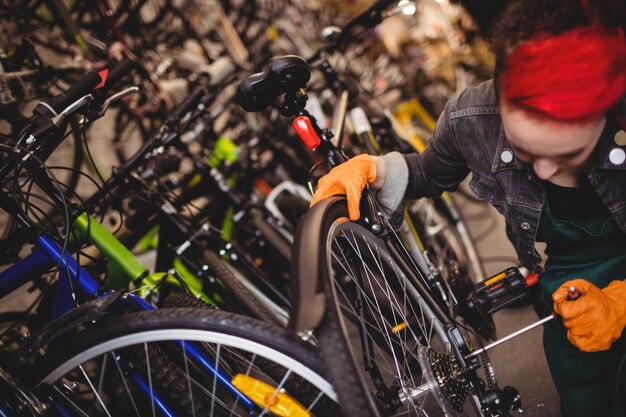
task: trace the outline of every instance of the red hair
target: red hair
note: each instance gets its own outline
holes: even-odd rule
[[[599,116],[608,110],[626,92],[626,43],[622,31],[608,29],[597,26],[588,26],[581,28],[573,29],[556,36],[546,35],[537,37],[525,42],[508,56],[502,78],[503,94],[504,100],[523,109],[549,118],[566,121],[587,121]]]

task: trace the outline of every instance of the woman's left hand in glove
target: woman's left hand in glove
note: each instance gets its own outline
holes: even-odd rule
[[[621,335],[626,323],[626,283],[622,281],[613,281],[606,288],[601,289],[584,279],[576,279],[564,283],[553,293],[554,311],[562,317],[564,325],[568,329],[567,336],[570,342],[582,351],[589,352],[608,350],[611,346]],[[568,294],[572,286],[581,294],[576,300],[568,300]]]

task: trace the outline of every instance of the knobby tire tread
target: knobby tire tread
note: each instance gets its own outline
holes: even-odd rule
[[[59,366],[84,351],[112,339],[146,331],[173,328],[213,331],[229,335],[241,337],[271,348],[295,359],[310,369],[323,376],[323,365],[318,353],[314,349],[280,327],[248,317],[213,309],[183,308],[170,308],[130,314],[97,325],[72,337],[67,340],[68,349],[57,349],[50,352],[45,359],[38,363],[31,369],[33,386],[43,379],[51,372]],[[162,372],[158,383],[162,388],[173,384],[178,393],[173,393],[178,400],[178,405],[189,407],[184,398],[178,398],[178,394],[187,392],[184,379],[168,372]],[[286,390],[299,394],[298,399],[313,400],[313,393],[307,393],[308,381],[294,374],[285,385]],[[339,416],[338,406],[329,399],[325,398],[313,408],[314,415],[328,417]],[[274,373],[281,380],[285,367],[278,371],[279,365],[267,360],[256,365],[270,376]],[[201,412],[206,409],[203,403],[197,410]],[[189,415],[192,409],[187,408]]]
[[[292,246],[273,226],[264,219],[260,213],[255,213],[253,210],[252,217],[254,226],[258,229],[261,234],[266,241],[284,261],[288,262],[291,258]]]
[[[231,271],[225,261],[212,251],[205,251],[203,255],[203,259],[210,268],[229,290],[245,307],[249,311],[257,318],[264,321],[278,325],[279,324],[272,312],[256,298],[254,294],[249,291],[237,278]]]

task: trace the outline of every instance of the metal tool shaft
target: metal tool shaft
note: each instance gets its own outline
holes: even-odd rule
[[[545,323],[554,319],[554,316],[551,315],[517,331],[505,337],[485,346],[484,347],[473,352],[469,356],[474,356],[479,354],[485,351],[508,341],[511,339],[516,337],[524,333],[542,325]]]
[[[550,321],[557,317],[556,313],[551,313],[553,314],[540,320],[513,333],[503,338],[493,342],[471,353],[468,357],[475,356],[492,348],[508,341],[513,338],[518,336],[544,324],[545,323]],[[577,291],[575,287],[569,287],[568,300],[572,301],[578,299],[581,294]]]

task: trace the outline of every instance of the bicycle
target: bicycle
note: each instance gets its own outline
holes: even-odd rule
[[[408,144],[399,127],[397,119],[385,108],[381,109],[375,98],[361,88],[361,78],[357,83],[347,74],[339,74],[331,60],[339,52],[344,54],[347,47],[362,33],[377,25],[386,15],[395,13],[385,11],[394,2],[386,1],[377,1],[361,14],[356,16],[341,29],[325,30],[325,44],[306,61],[322,74],[325,82],[313,81],[315,91],[322,90],[318,95],[324,95],[324,89],[331,90],[340,104],[335,107],[333,129],[335,143],[343,134],[343,130],[350,130],[350,144],[344,146],[344,151],[351,156],[364,152],[374,155],[391,151],[410,152],[423,150],[423,144],[419,138],[412,138]],[[427,272],[428,284],[431,290],[450,314],[454,314],[454,309],[463,302],[475,284],[482,280],[484,273],[474,245],[463,220],[449,193],[444,193],[441,198],[420,199],[410,203],[404,211],[404,219],[394,218],[394,226],[400,225],[400,234],[404,243],[421,270]],[[495,328],[492,318],[485,316],[482,320],[468,323],[485,338],[494,338]],[[413,103],[411,110],[418,113],[428,130],[434,128],[434,120],[428,116],[426,110]],[[370,123],[364,109],[374,109],[384,116],[375,123]],[[252,89],[265,88],[260,80]],[[316,120],[323,120],[326,116],[315,113]],[[278,93],[267,90],[265,94],[272,97]],[[261,106],[270,102],[264,98],[259,101]],[[349,69],[349,63],[337,65]],[[256,103],[243,103],[254,108]],[[307,111],[311,107],[307,100]]]
[[[65,247],[36,229],[27,219],[19,206],[3,193],[0,198],[3,207],[21,220],[36,239],[38,250],[0,274],[1,292],[3,296],[32,278],[58,266],[60,277],[53,316],[58,318],[26,335],[5,339],[0,357],[3,378],[18,385],[23,407],[40,404],[39,413],[48,403],[62,415],[74,415],[74,410],[83,415],[96,407],[103,407],[108,411],[122,405],[114,394],[118,389],[129,398],[123,412],[162,412],[173,416],[177,410],[184,414],[195,413],[197,404],[207,406],[212,415],[216,406],[231,414],[239,407],[246,416],[253,411],[263,415],[269,410],[281,416],[281,410],[275,410],[276,402],[290,404],[301,394],[285,395],[278,390],[294,385],[303,394],[308,408],[325,405],[320,415],[336,415],[336,407],[324,398],[329,396],[331,403],[334,396],[332,389],[307,363],[307,353],[294,346],[272,349],[272,339],[284,341],[278,332],[268,333],[260,339],[267,349],[250,334],[250,326],[258,328],[259,324],[251,320],[249,324],[215,311],[167,310],[115,317],[121,310],[153,310],[152,306],[132,294],[103,293],[99,284],[66,253]],[[100,79],[90,74],[63,96],[58,96],[51,106],[60,108],[70,103],[60,114],[64,117],[93,100],[85,98]],[[6,161],[1,169],[3,181],[14,181],[6,175],[14,171],[13,163],[26,163],[21,149]],[[36,133],[52,129],[43,118],[43,123],[34,125],[31,144],[46,136]],[[168,367],[168,372],[152,379],[150,362],[158,359],[161,372]],[[44,159],[47,149],[30,148],[30,161]],[[167,388],[170,383],[181,379],[187,390]],[[192,392],[197,383],[213,389]],[[262,384],[259,377],[251,377],[253,371],[265,381],[274,381],[273,385]],[[148,342],[169,341],[156,347],[149,347]],[[125,349],[137,342],[140,349]],[[300,353],[304,353],[302,359],[289,360]],[[102,390],[101,381],[112,382],[114,381]],[[76,309],[76,303],[91,298]],[[196,345],[197,340],[214,345]],[[77,383],[77,375],[82,375],[86,378]],[[227,344],[235,349],[232,354],[226,348]],[[140,373],[144,363],[148,374]],[[56,197],[62,200],[61,194],[56,189]],[[85,388],[92,388],[91,393],[85,394]],[[256,356],[264,358],[255,363]],[[200,319],[189,319],[192,314]],[[55,143],[47,143],[53,149]]]
[[[498,388],[486,355],[472,353],[476,348],[463,327],[444,309],[429,285],[427,273],[416,264],[397,233],[369,194],[365,193],[361,203],[361,219],[357,222],[349,221],[345,201],[338,197],[327,199],[313,206],[298,225],[292,261],[294,310],[289,323],[292,330],[316,328],[321,352],[346,413],[373,416],[407,413],[440,415],[471,411],[478,415],[507,415],[509,410],[521,407],[519,395],[512,387]],[[305,108],[307,98],[304,89],[310,77],[308,63],[299,57],[289,56],[274,59],[264,72],[252,75],[240,85],[238,101],[246,111],[261,111],[271,105],[277,108],[283,116],[292,118],[294,129],[310,149],[316,149],[330,166],[347,160],[340,144],[333,143],[331,131],[320,129]],[[277,97],[285,95],[278,105],[274,103]],[[340,140],[342,128],[334,132]]]

